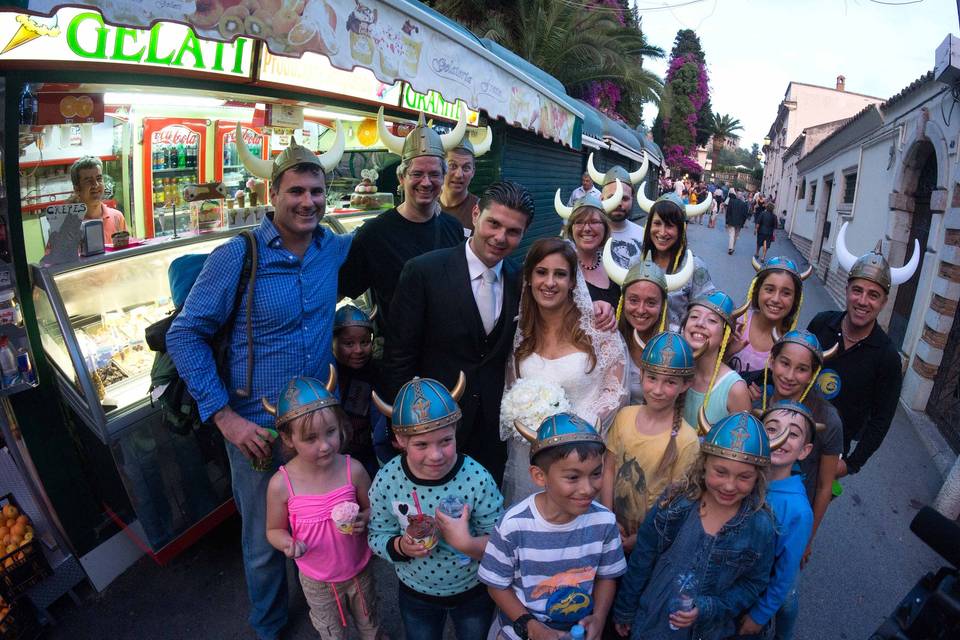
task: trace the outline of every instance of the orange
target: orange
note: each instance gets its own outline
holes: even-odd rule
[[[7,519],[6,524],[7,528],[12,528],[16,523],[16,519],[11,517]]]
[[[10,534],[10,529],[5,526],[0,526],[0,538],[1,540],[3,536]]]
[[[13,504],[8,504],[3,507],[2,512],[3,516],[8,519],[15,519],[19,514],[19,510]]]
[[[14,545],[19,546],[23,539],[22,536],[18,535],[13,535],[11,538],[11,545]]]
[[[16,537],[17,536],[22,537],[26,529],[26,525],[20,523],[16,523],[10,530],[11,535]]]
[[[25,526],[29,524],[29,518],[25,515],[21,514],[16,520],[17,524],[21,524]]]
[[[10,544],[10,539],[11,541],[12,535],[8,533],[1,538],[0,539],[0,543],[4,546]]]

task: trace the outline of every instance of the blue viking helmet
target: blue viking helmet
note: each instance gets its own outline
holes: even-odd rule
[[[700,446],[702,452],[728,459],[764,467],[769,465],[770,459],[771,444],[761,421],[751,413],[745,411],[732,414],[725,417],[712,426],[707,421],[703,406],[701,406],[698,416],[701,429],[708,430]],[[779,442],[778,447],[783,443]]]
[[[345,304],[336,309],[333,329],[334,333],[343,328],[353,326],[363,327],[373,330],[373,321],[377,314],[377,306],[373,308],[369,315],[357,306],[350,304]]]
[[[820,367],[824,362],[835,355],[839,346],[839,342],[832,347],[828,351],[823,352],[818,338],[812,333],[806,330],[800,330],[799,329],[789,331],[782,336],[778,336],[775,331],[774,336],[778,344],[785,343],[794,343],[805,347],[811,351],[816,359]]]
[[[604,199],[588,193],[581,197],[570,206],[565,205],[561,197],[561,191],[559,187],[555,193],[554,207],[557,213],[562,219],[566,221],[579,209],[585,207],[592,207],[597,209],[606,214],[613,212],[619,205],[622,199],[623,190],[622,184],[618,179],[616,192],[608,198]]]
[[[765,423],[768,415],[776,411],[784,410],[794,412],[803,416],[808,421],[808,426],[811,430],[811,439],[815,438],[816,431],[824,429],[825,425],[816,422],[810,409],[804,403],[786,399],[775,401],[761,413],[760,418]],[[774,435],[769,437],[770,441],[771,450],[776,450],[785,442],[789,435],[789,431],[785,429]]]
[[[749,305],[749,301],[739,308],[735,308],[735,304],[730,296],[720,290],[716,290],[710,293],[702,295],[689,302],[687,309],[689,310],[695,306],[702,306],[718,314],[729,326],[733,330],[736,325],[736,319],[745,313]]]
[[[665,331],[654,336],[643,348],[640,365],[644,370],[665,375],[688,377],[693,375],[695,370],[695,354],[685,339],[677,332]],[[640,344],[639,335],[634,331],[635,340]]]
[[[754,256],[752,259],[752,264],[757,274],[756,279],[759,280],[762,276],[771,271],[785,271],[796,277],[800,282],[805,281],[813,272],[813,266],[809,265],[806,270],[801,272],[797,263],[787,257],[777,256],[769,258],[762,263]]]
[[[531,461],[537,453],[555,446],[572,443],[591,442],[603,443],[603,439],[599,434],[599,420],[596,428],[575,414],[568,412],[564,412],[550,416],[543,420],[536,432],[529,429],[518,420],[513,423],[518,433],[531,443],[530,456]]]
[[[457,403],[465,390],[466,382],[465,374],[461,370],[455,387],[450,391],[436,379],[415,377],[400,388],[393,405],[385,403],[374,390],[371,397],[381,413],[391,420],[394,431],[401,435],[416,435],[434,431],[457,422],[462,418],[462,412]]]
[[[270,414],[276,417],[276,426],[280,426],[297,418],[329,406],[339,405],[339,401],[334,394],[337,386],[336,368],[331,364],[329,368],[329,377],[326,383],[316,378],[301,376],[293,378],[288,384],[285,390],[281,395],[276,406],[272,405],[265,397],[261,399],[262,406]]]

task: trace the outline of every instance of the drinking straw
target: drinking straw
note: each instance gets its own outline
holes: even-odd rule
[[[423,518],[422,517],[423,515],[416,490],[414,489],[411,494],[419,517]]]

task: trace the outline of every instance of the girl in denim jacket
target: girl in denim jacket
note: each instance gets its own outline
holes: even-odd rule
[[[683,638],[719,640],[736,634],[735,619],[754,602],[769,582],[775,547],[774,518],[765,505],[764,498],[771,446],[762,424],[751,414],[743,411],[726,417],[710,428],[701,409],[700,426],[709,429],[698,458],[682,481],[669,488],[649,513],[639,531],[636,545],[614,603],[613,618],[618,634],[633,640],[673,640]]]

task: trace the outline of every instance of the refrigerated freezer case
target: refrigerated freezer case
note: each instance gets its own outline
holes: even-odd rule
[[[228,198],[232,198],[236,191],[245,190],[247,181],[254,176],[246,170],[240,161],[237,149],[236,132],[237,122],[220,120],[216,125],[216,133],[214,141],[214,180],[223,183],[227,189]],[[263,159],[269,159],[269,152],[268,137],[264,136],[262,130],[256,127],[241,124],[241,129],[243,141],[254,156]]]
[[[206,181],[206,155],[207,139],[210,121],[205,119],[177,118],[147,118],[142,120],[142,162],[143,169],[141,191],[143,202],[145,237],[179,234],[188,231],[190,227],[190,217],[186,202],[183,198],[183,187],[189,184],[201,183]]]
[[[143,329],[172,310],[167,273],[171,261],[184,254],[206,254],[238,232],[234,230],[206,234],[177,241],[159,240],[145,246],[82,260],[76,264],[53,267],[32,265],[33,297],[42,347],[53,369],[62,397],[87,428],[109,449],[143,532],[144,543],[157,555],[190,529],[214,516],[218,522],[232,512],[229,466],[219,431],[208,427],[182,437],[165,428],[158,408],[152,406],[149,392],[150,374],[154,354],[145,347]]]

